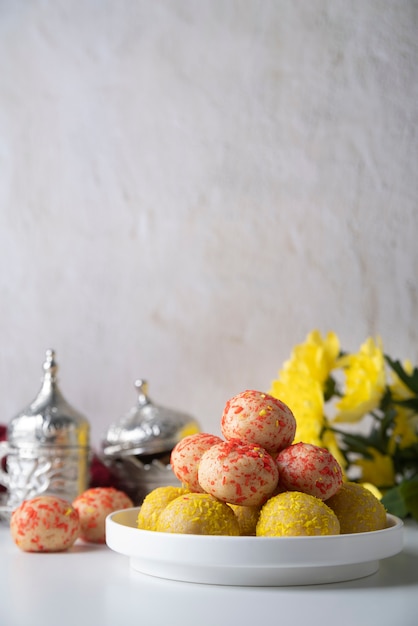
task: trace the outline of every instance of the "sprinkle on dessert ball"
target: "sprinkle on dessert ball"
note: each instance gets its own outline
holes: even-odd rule
[[[231,508],[226,504],[207,494],[199,493],[190,493],[178,497],[167,505],[160,515],[157,524],[157,531],[161,532],[172,533],[207,535],[217,535],[238,536],[240,533],[238,521],[235,516]]]
[[[17,546],[25,552],[54,552],[66,550],[73,545],[79,534],[80,524],[78,513],[69,502],[58,497],[43,495],[25,501],[12,512],[10,526],[12,537]]]
[[[172,450],[170,461],[173,473],[181,483],[191,491],[198,492],[203,492],[198,481],[198,466],[202,455],[212,446],[223,441],[219,436],[206,433],[197,433],[181,439]]]
[[[166,486],[157,487],[146,496],[141,506],[137,519],[137,525],[139,529],[156,531],[158,519],[161,513],[169,503],[181,495],[188,493],[190,491],[182,487]]]
[[[257,506],[263,504],[276,488],[278,480],[278,471],[276,463],[269,453],[262,447],[235,439],[231,439],[213,446],[202,455],[198,470],[199,483],[204,491],[227,503],[249,506]]]
[[[292,445],[281,451],[276,457],[279,473],[279,490],[300,491],[314,496],[325,501],[336,493],[342,485],[342,470],[334,456],[326,449],[315,445],[301,442]]]
[[[256,536],[301,536],[332,535],[339,534],[340,526],[337,516],[322,500],[308,494],[294,491],[281,493],[268,500],[261,510],[256,529]]]
[[[105,522],[107,515],[115,511],[133,507],[133,502],[125,493],[112,487],[97,487],[88,489],[76,498],[73,503],[74,508],[78,511],[80,519],[80,538],[86,542],[95,543],[105,543]]]
[[[233,397],[226,403],[221,420],[221,431],[226,439],[242,439],[262,447],[270,453],[274,453],[290,445],[293,441],[296,429],[296,423],[295,418],[290,408],[281,401],[263,392],[251,390],[247,390]]]
[[[342,534],[364,532],[381,530],[385,528],[387,524],[385,508],[378,498],[368,489],[362,485],[353,482],[343,483],[340,490],[333,496],[327,500],[327,504],[335,513],[339,520]]]

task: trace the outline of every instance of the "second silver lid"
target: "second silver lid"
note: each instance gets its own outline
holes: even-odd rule
[[[198,422],[188,414],[183,413],[154,404],[148,396],[148,383],[142,379],[137,379],[134,384],[138,394],[137,403],[120,421],[110,426],[102,443],[102,449],[105,456],[114,457],[132,455],[139,456],[144,455],[148,456],[161,454],[170,451],[184,436],[198,432],[200,428]]]

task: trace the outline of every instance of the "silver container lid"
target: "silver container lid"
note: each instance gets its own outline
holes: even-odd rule
[[[7,428],[7,439],[10,446],[18,448],[24,447],[39,448],[45,447],[88,448],[90,429],[88,420],[65,400],[58,386],[57,379],[58,366],[55,360],[55,351],[49,348],[46,352],[46,357],[43,367],[44,372],[41,389],[33,401],[10,421]]]
[[[134,383],[138,396],[136,405],[118,422],[110,426],[102,443],[103,454],[107,457],[123,457],[133,455],[137,457],[156,457],[170,452],[174,447],[184,436],[198,432],[200,428],[198,422],[190,415],[160,406],[152,402],[148,395],[148,386],[146,380],[138,379]]]

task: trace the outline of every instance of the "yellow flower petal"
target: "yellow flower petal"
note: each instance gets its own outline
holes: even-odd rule
[[[397,408],[397,413],[394,419],[394,428],[391,434],[388,446],[390,454],[393,454],[398,446],[401,449],[408,447],[418,442],[418,434],[414,422],[415,414],[413,411],[400,407]]]
[[[311,332],[307,337],[305,342],[296,346],[292,352],[291,359],[284,364],[284,370],[288,369],[297,368],[305,370],[313,379],[318,380],[321,384],[325,382],[335,364],[340,351],[340,346],[338,338],[336,334],[329,331],[324,339],[318,330]]]
[[[277,380],[273,381],[269,393],[286,403],[294,413],[297,425],[294,443],[302,441],[316,445],[323,446],[322,435],[324,427],[324,384],[336,362],[340,351],[340,344],[337,335],[333,332],[328,332],[324,338],[317,329],[307,335],[305,342],[298,345],[292,351],[290,359],[284,363]]]
[[[343,367],[345,372],[345,393],[341,400],[336,403],[337,414],[335,422],[354,422],[359,420],[366,414],[378,407],[385,389],[386,380],[384,355],[380,340],[376,344],[371,337],[361,347],[358,353],[344,356],[337,362],[337,366]]]
[[[390,456],[382,454],[375,449],[369,448],[372,459],[360,459],[356,461],[356,465],[361,469],[361,476],[362,482],[370,483],[380,488],[384,488],[391,486],[395,483],[395,475],[393,461]]]
[[[382,499],[383,495],[381,491],[374,485],[370,483],[361,483],[363,487],[367,488],[374,496],[380,500]]]

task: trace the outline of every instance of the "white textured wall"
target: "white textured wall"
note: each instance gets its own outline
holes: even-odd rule
[[[206,429],[216,432],[225,400],[245,388],[267,388],[289,351],[313,328],[337,330],[345,348],[356,350],[369,334],[380,334],[393,357],[418,359],[418,182],[418,3],[413,0],[326,1],[130,0],[1,0],[0,13],[0,421],[6,422],[34,397],[38,389],[45,348],[56,348],[62,388],[68,399],[91,418],[93,441],[135,403],[134,378],[147,377],[152,397],[161,404],[194,413]]]

